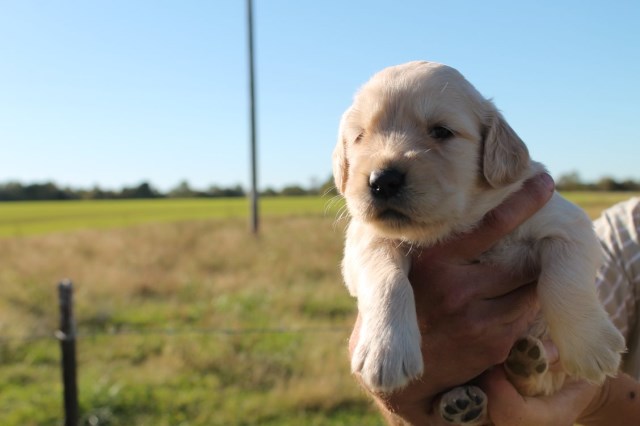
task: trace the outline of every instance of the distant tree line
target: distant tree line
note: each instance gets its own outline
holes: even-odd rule
[[[563,191],[640,191],[640,182],[629,179],[623,180],[617,180],[609,176],[606,176],[601,178],[595,182],[584,182],[581,178],[578,172],[572,172],[559,176],[556,180],[556,189]]]
[[[66,187],[61,187],[52,182],[23,184],[13,181],[5,183],[0,183],[0,201],[60,200],[105,199],[139,199],[162,198],[206,198],[243,197],[247,195],[245,189],[240,185],[225,187],[214,185],[205,190],[193,189],[187,181],[183,181],[171,190],[164,192],[160,191],[147,182],[117,190],[102,189],[96,186],[90,189],[81,189]],[[623,180],[617,180],[611,177],[603,177],[595,182],[584,182],[576,171],[558,176],[556,180],[556,189],[563,191],[640,191],[640,182],[629,179]],[[333,196],[337,194],[332,177],[321,183],[312,182],[310,186],[306,188],[300,185],[288,185],[278,190],[271,188],[267,188],[259,193],[263,196]]]
[[[96,186],[90,189],[81,189],[66,187],[60,187],[52,182],[23,184],[19,182],[0,183],[0,201],[24,201],[47,200],[120,199],[182,198],[210,198],[233,197],[243,197],[247,194],[241,185],[226,187],[214,185],[205,190],[200,190],[192,188],[187,181],[182,181],[174,188],[166,192],[160,191],[147,182],[117,190],[102,189]],[[295,196],[335,194],[332,178],[320,185],[314,185],[310,188],[294,185],[286,186],[279,190],[268,188],[260,193],[264,196]]]
[[[244,197],[247,193],[241,185],[225,187],[214,185],[205,190],[193,189],[187,181],[183,181],[171,190],[164,192],[160,191],[147,182],[143,182],[137,185],[124,187],[119,190],[102,189],[96,186],[90,189],[81,189],[66,187],[61,187],[52,182],[23,184],[13,181],[5,183],[0,183],[0,201],[60,200],[105,199],[139,199],[162,198],[205,198]],[[629,179],[623,180],[617,180],[611,177],[603,177],[595,182],[584,182],[576,171],[558,176],[556,180],[556,189],[563,191],[640,191],[640,182]],[[300,185],[288,185],[278,190],[271,188],[267,188],[259,193],[263,196],[333,196],[337,194],[332,177],[321,183],[312,182],[310,186],[306,188]]]

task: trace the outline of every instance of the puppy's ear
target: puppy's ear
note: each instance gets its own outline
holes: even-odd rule
[[[342,116],[339,128],[338,140],[333,152],[332,160],[334,181],[337,191],[342,195],[344,195],[348,178],[349,166],[347,155],[347,141],[344,133],[345,123],[351,110],[349,109]]]
[[[493,105],[491,105],[491,110],[487,122],[484,134],[482,164],[483,162],[483,173],[485,178],[490,185],[495,188],[507,185],[515,182],[520,179],[529,166],[530,159],[527,147],[519,137]]]

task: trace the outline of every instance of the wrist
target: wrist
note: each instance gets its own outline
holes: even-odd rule
[[[407,409],[407,407],[403,407],[398,411],[394,411],[381,399],[376,397],[375,400],[377,406],[385,421],[388,426],[404,426],[423,425],[428,424],[427,415],[419,412],[419,410],[411,409]]]
[[[403,407],[402,411],[394,412],[390,411],[388,407],[384,406],[384,403],[380,402],[377,404],[386,424],[390,426],[419,426],[431,424],[432,415],[427,414],[426,411],[423,407],[416,407],[413,409],[407,409],[407,407]]]
[[[611,379],[607,378],[602,386],[597,387],[593,397],[575,421],[585,426],[596,425],[602,425],[603,420],[607,420],[602,418],[604,409],[607,405],[610,397],[611,389]]]
[[[389,394],[375,393],[366,388],[357,374],[356,377],[361,386],[371,395],[378,409],[384,418],[387,425],[396,426],[406,426],[434,424],[434,416],[439,417],[438,413],[433,409],[434,397],[421,380],[414,381],[405,388]]]

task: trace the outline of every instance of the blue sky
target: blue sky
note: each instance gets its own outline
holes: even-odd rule
[[[260,188],[325,181],[331,173],[331,154],[336,138],[339,118],[359,86],[382,67],[417,59],[439,61],[459,69],[485,96],[491,97],[529,147],[535,159],[546,164],[554,176],[576,170],[586,181],[609,175],[619,179],[640,177],[640,1],[338,1],[255,0],[259,181]],[[249,186],[247,61],[244,0],[174,1],[62,1],[0,0],[0,181],[17,180],[28,182],[51,180],[66,186],[116,188],[148,181],[164,191],[184,180],[203,190],[211,184]]]

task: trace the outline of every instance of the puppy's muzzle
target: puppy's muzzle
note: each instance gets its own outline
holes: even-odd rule
[[[392,168],[373,171],[369,178],[369,183],[370,191],[373,197],[379,199],[383,199],[385,200],[396,196],[404,184],[405,180],[405,175],[397,170]]]

